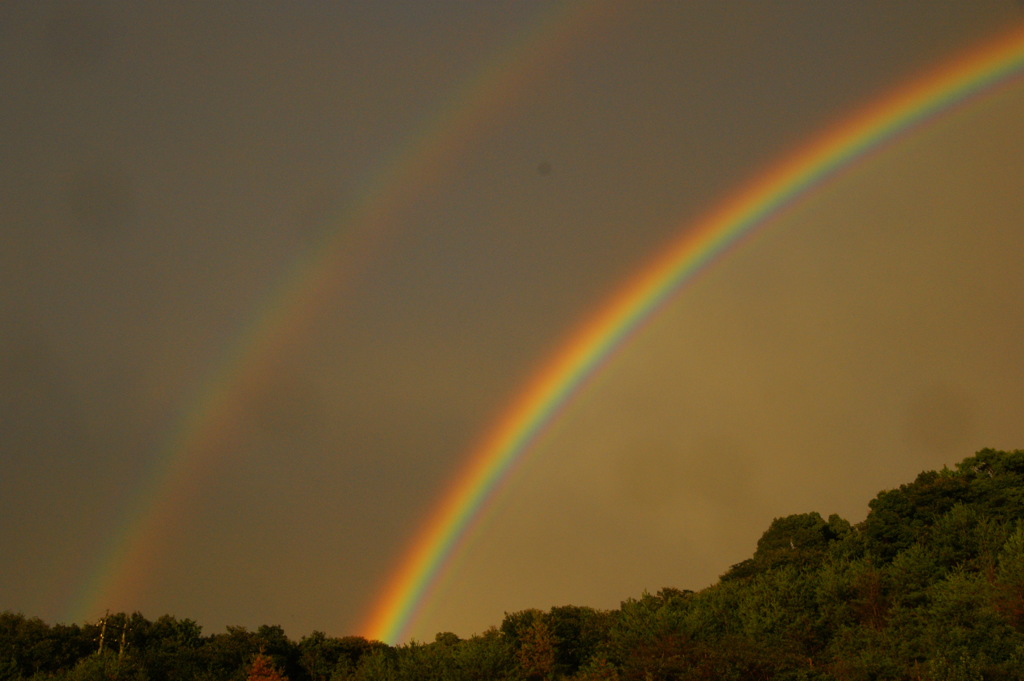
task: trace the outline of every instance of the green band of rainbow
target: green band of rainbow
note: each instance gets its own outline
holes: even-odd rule
[[[614,295],[591,319],[568,336],[568,341],[538,371],[473,452],[412,543],[369,614],[363,633],[369,637],[394,644],[404,638],[451,558],[463,544],[503,480],[557,413],[623,342],[704,267],[744,236],[781,215],[785,208],[866,155],[937,115],[1019,77],[1024,69],[1024,29],[1019,28],[994,39],[884,97],[820,135],[764,172],[694,225],[686,227],[682,235]]]

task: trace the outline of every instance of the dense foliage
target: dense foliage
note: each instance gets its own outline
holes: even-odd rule
[[[864,521],[854,526],[835,515],[826,520],[814,512],[775,519],[758,542],[753,557],[730,568],[717,583],[697,593],[668,588],[625,601],[612,612],[572,605],[507,614],[499,626],[467,639],[441,632],[431,643],[415,642],[393,647],[359,637],[333,638],[317,631],[295,643],[279,627],[264,626],[253,632],[239,626],[205,637],[195,622],[166,616],[150,622],[138,614],[115,614],[96,624],[52,626],[10,611],[0,614],[0,681],[31,679],[38,681],[185,681],[458,681],[568,679],[579,680],[860,680],[911,679],[942,681],[1022,679],[1024,672],[1024,452],[984,450],[951,469],[921,473],[914,482],[877,494]]]

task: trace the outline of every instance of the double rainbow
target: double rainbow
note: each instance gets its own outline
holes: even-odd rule
[[[225,458],[223,443],[231,440],[242,398],[272,379],[276,359],[300,341],[320,313],[342,295],[381,248],[401,212],[446,177],[468,147],[511,112],[533,83],[547,74],[550,64],[563,63],[566,54],[586,43],[617,10],[615,3],[602,0],[584,3],[562,2],[540,4],[522,30],[512,33],[448,97],[368,173],[350,201],[329,217],[330,228],[319,242],[295,256],[214,364],[171,428],[157,444],[145,477],[125,502],[118,526],[112,531],[66,609],[66,619],[76,621],[98,616],[105,609],[135,602],[147,587],[149,577],[170,537],[180,525],[198,481],[209,475]]]
[[[685,225],[680,236],[620,289],[544,363],[479,444],[422,527],[368,615],[363,631],[368,637],[394,643],[404,639],[453,556],[461,547],[509,472],[584,383],[646,321],[704,267],[750,233],[777,218],[795,202],[865,157],[936,117],[1021,78],[1024,67],[1024,29],[1019,28],[994,39],[882,97],[822,133],[762,173],[693,225]]]

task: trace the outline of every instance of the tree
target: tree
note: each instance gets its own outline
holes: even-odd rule
[[[568,605],[552,607],[548,613],[546,619],[556,645],[555,651],[557,671],[560,675],[572,675],[585,665],[596,652],[602,641],[606,639],[609,622],[608,614],[592,608]]]
[[[358,666],[349,678],[355,681],[395,681],[397,675],[395,658],[397,653],[389,647],[376,647],[361,657]]]
[[[260,651],[260,646],[253,633],[242,626],[228,626],[225,632],[213,635],[207,638],[199,653],[200,665],[212,677],[223,680],[234,679],[245,679],[247,666]]]
[[[202,645],[201,627],[191,619],[178,620],[168,615],[164,615],[141,630],[137,639],[135,654],[139,655],[151,681],[190,681],[195,678],[200,668],[199,650]]]
[[[485,679],[492,681],[515,678],[514,674],[517,667],[517,661],[512,644],[504,634],[492,626],[481,635],[474,636],[459,643],[453,650],[453,662],[459,673],[459,678],[468,681],[475,681]]]
[[[247,681],[288,681],[287,676],[282,675],[278,670],[269,656],[261,652],[254,657],[247,670]]]
[[[882,491],[869,504],[870,511],[864,523],[864,531],[868,550],[883,561],[890,561],[900,552],[914,544],[925,530],[939,517],[970,496],[967,477],[945,470],[922,472],[913,483],[900,486],[897,490]]]
[[[299,657],[299,663],[311,681],[328,681],[342,655],[342,651],[336,639],[329,639],[322,631],[316,631],[301,639],[298,645]]]
[[[378,641],[370,641],[360,636],[348,636],[337,639],[330,639],[329,647],[332,651],[338,654],[330,678],[334,681],[343,681],[354,676],[364,657],[376,651],[391,650],[386,644]]]
[[[519,668],[526,679],[549,679],[554,677],[555,671],[555,650],[557,646],[557,640],[552,632],[545,615],[539,610],[526,610],[525,626],[519,629],[519,644],[515,654],[519,662]]]
[[[998,614],[993,606],[993,585],[981,574],[958,569],[931,587],[931,595],[928,606],[918,613],[922,622],[920,636],[933,668],[943,670],[943,674],[934,673],[936,678],[1002,678],[990,669],[1002,667],[1020,648],[1024,641],[1012,628],[1005,618]]]
[[[677,590],[662,589],[656,596],[645,592],[639,599],[628,599],[622,602],[619,610],[613,613],[608,639],[609,660],[617,669],[618,675],[624,679],[676,679],[688,665],[688,656],[693,647],[686,625],[694,616],[689,595]]]
[[[996,589],[995,604],[996,608],[1018,632],[1024,634],[1024,525],[1019,525],[1005,542],[999,555],[996,573]]]

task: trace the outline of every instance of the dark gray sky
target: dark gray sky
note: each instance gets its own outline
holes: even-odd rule
[[[555,44],[523,39],[559,7],[542,3],[121,3],[89,1],[0,3],[0,453],[0,607],[55,621],[98,616],[105,608],[196,618],[209,632],[230,625],[282,624],[290,635],[357,633],[376,594],[445,485],[529,376],[578,323],[703,212],[818,130],[885,92],[1023,21],[1019,3],[1006,0],[622,3],[612,13],[571,8]],[[681,294],[598,375],[526,458],[412,631],[420,639],[443,629],[466,635],[499,623],[505,611],[569,604],[611,607],[645,589],[703,587],[745,556],[774,516],[815,510],[861,520],[874,493],[987,447],[1024,448],[1024,375],[1019,348],[1024,332],[1024,129],[1024,87],[1017,83],[877,153],[717,263]],[[90,590],[109,564],[109,547],[144,505],[171,440],[297,261],[339,243],[335,277],[308,320],[284,331],[226,395],[231,424],[198,449],[196,471],[166,500],[171,526],[144,536],[147,569],[139,582]],[[459,131],[430,123],[458,119],[461,94],[491,78],[519,78]],[[433,129],[438,149],[458,152],[406,178],[398,171],[421,131]],[[387,213],[380,222],[350,216],[365,204]],[[479,76],[504,55],[513,60],[498,76]]]

